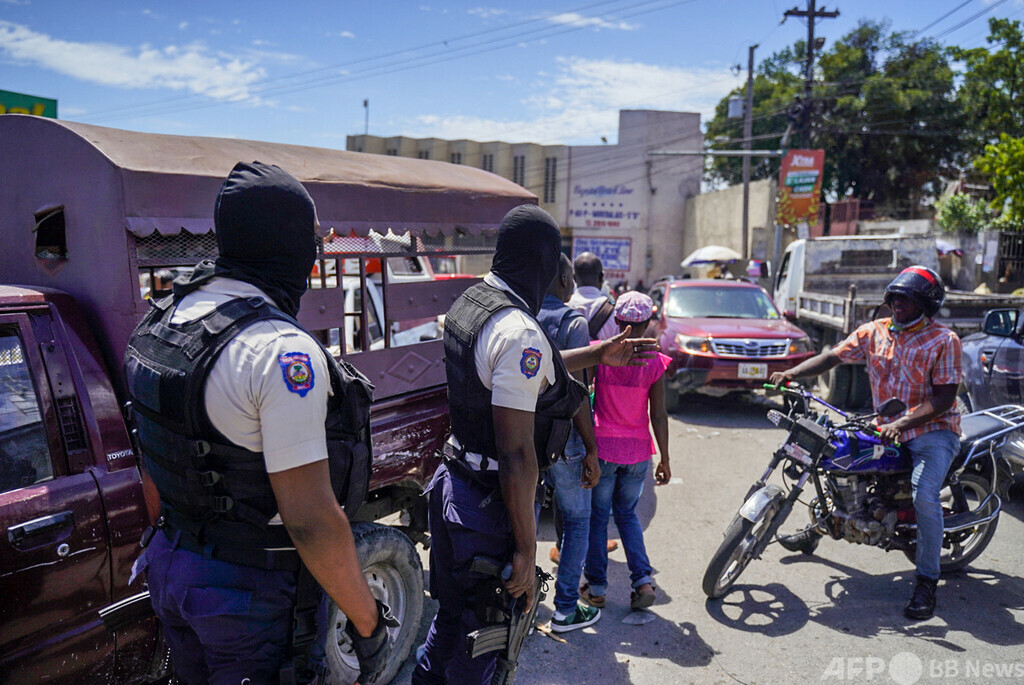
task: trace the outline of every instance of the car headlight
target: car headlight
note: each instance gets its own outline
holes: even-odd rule
[[[693,354],[711,354],[712,350],[710,338],[704,337],[687,336],[682,334],[677,334],[675,340],[677,347],[681,351]]]
[[[809,338],[805,337],[790,340],[789,350],[789,355],[806,353],[811,351],[811,347]]]

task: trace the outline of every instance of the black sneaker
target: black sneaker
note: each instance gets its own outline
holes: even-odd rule
[[[911,599],[904,609],[904,613],[907,618],[913,620],[923,620],[933,617],[936,605],[936,592],[938,580],[917,575],[917,583]]]
[[[792,552],[801,552],[808,555],[813,554],[817,547],[822,537],[811,525],[806,528],[793,534],[782,536],[777,536],[778,543],[785,549]]]
[[[573,614],[568,616],[563,619],[559,619],[552,617],[550,628],[551,632],[556,633],[561,633],[568,632],[589,626],[597,622],[601,616],[601,610],[595,607],[590,606],[578,603]]]

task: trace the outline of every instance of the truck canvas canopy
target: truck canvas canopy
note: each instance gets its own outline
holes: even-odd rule
[[[426,260],[441,255],[489,253],[489,240],[506,211],[522,203],[536,203],[536,197],[517,184],[483,170],[441,162],[245,140],[141,133],[22,115],[0,115],[0,201],[3,207],[3,281],[64,290],[84,302],[98,317],[91,323],[105,350],[122,350],[136,322],[147,309],[146,288],[158,268],[187,267],[216,256],[213,210],[221,184],[236,163],[258,161],[278,165],[302,182],[315,202],[322,228],[331,228],[301,307],[299,320],[339,354],[360,351],[350,359],[377,384],[377,397],[394,395],[443,380],[440,341],[420,342],[398,335],[439,316],[474,279],[433,279]],[[372,343],[374,326],[379,330],[379,350]],[[119,368],[121,359],[107,359],[112,368]],[[411,344],[391,349],[396,340]]]

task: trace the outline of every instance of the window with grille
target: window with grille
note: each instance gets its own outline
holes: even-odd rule
[[[494,172],[494,154],[484,154],[482,157],[482,169],[489,172]]]
[[[513,159],[513,182],[525,187],[526,180],[525,177],[525,155],[516,155]]]
[[[0,493],[36,484],[54,477],[47,436],[31,370],[15,327],[0,328]]]
[[[64,207],[57,207],[35,214],[35,249],[36,257],[42,259],[68,259],[68,253],[66,235]]]
[[[543,202],[548,203],[552,203],[556,201],[556,175],[557,157],[545,157],[544,177]]]
[[[454,152],[450,154],[450,162],[453,164],[462,164],[462,152]]]
[[[389,156],[397,156],[398,154],[398,150],[393,148],[390,148],[386,150],[386,155]]]
[[[430,151],[428,150],[419,150],[417,155],[419,159],[429,160],[430,158]]]

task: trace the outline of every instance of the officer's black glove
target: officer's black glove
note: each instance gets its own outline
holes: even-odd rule
[[[388,634],[388,628],[399,628],[400,622],[392,616],[390,607],[379,600],[376,600],[378,611],[378,624],[372,635],[365,638],[360,635],[351,621],[347,622],[345,629],[350,639],[359,664],[360,670],[358,681],[361,685],[373,685],[384,670],[392,651],[393,645]]]

